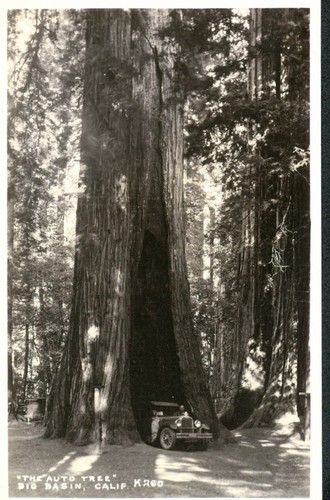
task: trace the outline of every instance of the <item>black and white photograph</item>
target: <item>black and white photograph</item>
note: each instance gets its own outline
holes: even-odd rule
[[[313,18],[315,11],[304,1],[301,5],[255,6],[219,3],[215,7],[202,4],[134,7],[109,3],[102,6],[7,6],[7,134],[8,456],[8,497],[13,498],[322,498],[310,469],[321,469],[318,426],[321,403],[319,376],[321,331],[317,296],[320,240],[318,215],[319,169],[317,144],[313,146],[313,80]]]

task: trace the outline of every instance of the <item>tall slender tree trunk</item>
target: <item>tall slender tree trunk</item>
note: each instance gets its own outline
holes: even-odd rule
[[[12,316],[13,308],[13,258],[14,236],[13,217],[14,211],[14,202],[13,197],[9,192],[8,199],[8,236],[7,234],[8,242],[8,264],[7,283],[8,305],[8,394],[9,412],[12,413],[15,411],[16,399],[16,395],[14,379],[13,352],[12,340],[13,332],[13,320]]]
[[[307,171],[300,173],[303,175],[295,175],[296,212],[299,231],[297,231],[297,237],[294,243],[295,258],[294,263],[294,275],[297,306],[297,403],[298,415],[305,418],[306,407],[304,398],[309,397],[310,389],[310,385],[309,381],[310,373],[309,344],[309,335],[310,323],[309,319],[310,289],[310,269],[309,265],[310,259],[310,223],[308,215],[310,198],[309,195],[309,184],[307,180],[309,176]]]
[[[24,366],[23,383],[23,387],[22,396],[23,402],[26,398],[27,394],[27,392],[28,374],[29,366],[30,344],[29,331],[29,324],[25,324],[25,340],[24,361]]]
[[[12,178],[12,166],[8,159],[8,167],[7,171],[8,179],[7,206],[7,290],[8,335],[7,339],[8,349],[8,394],[9,412],[14,413],[17,402],[16,399],[16,386],[14,378],[13,340],[13,290],[14,268],[14,220],[15,198],[15,187]],[[10,134],[10,130],[14,124],[8,119],[8,137]],[[10,153],[10,145],[8,142],[8,153]],[[9,106],[12,104],[9,97]]]
[[[218,427],[201,362],[197,339],[192,328],[185,250],[185,231],[183,205],[183,95],[176,73],[175,64],[179,49],[174,43],[160,39],[159,32],[169,21],[168,10],[88,10],[87,31],[87,52],[83,116],[81,181],[86,190],[79,198],[77,213],[77,246],[75,259],[74,288],[69,334],[60,369],[54,383],[48,407],[46,436],[66,436],[77,443],[95,439],[94,424],[95,420],[94,391],[98,392],[98,419],[101,423],[102,439],[110,444],[138,441],[139,406],[145,398],[158,397],[178,400],[190,406],[196,416],[212,424],[216,436]]]
[[[40,362],[38,373],[42,381],[43,385],[43,394],[48,394],[49,389],[52,379],[51,353],[48,340],[46,324],[45,299],[45,292],[42,283],[39,287],[38,296],[39,294],[39,317],[37,322],[36,331],[36,336],[41,349],[39,350]]]

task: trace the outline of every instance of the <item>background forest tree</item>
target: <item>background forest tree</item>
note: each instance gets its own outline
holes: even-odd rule
[[[171,11],[167,21],[149,34],[151,11],[132,11],[132,21],[136,30],[135,59],[129,70],[118,55],[107,61],[99,38],[103,36],[97,26],[87,40],[94,40],[87,53],[87,60],[100,65],[93,84],[99,111],[106,117],[114,103],[142,127],[130,103],[131,81],[138,101],[147,89],[146,80],[138,79],[134,72],[145,70],[156,81],[170,62],[164,46],[172,51],[172,68],[165,73],[168,85],[181,109],[177,116],[184,119],[186,242],[193,324],[215,410],[228,427],[268,424],[289,411],[304,416],[304,401],[298,394],[306,392],[308,380],[309,296],[309,11],[302,9],[271,9],[259,10],[206,9],[198,10]],[[84,131],[80,142],[82,109],[89,83],[83,73],[86,23],[90,30],[91,11],[45,11],[25,10],[9,12],[9,152],[8,237],[9,380],[10,398],[14,404],[28,397],[49,394],[68,332],[72,292],[74,240],[68,219],[79,197],[77,230],[87,214],[100,209],[93,200],[96,184],[91,192],[85,191],[87,171],[75,188],[81,145],[83,155],[92,157],[91,130]],[[150,185],[150,198],[154,199],[147,209],[143,192],[136,192],[138,213],[150,212],[143,239],[139,236],[135,258],[141,255],[137,276],[138,288],[156,301],[169,301],[152,287],[155,281],[167,283],[169,271],[158,261],[153,262],[156,273],[148,283],[144,279],[153,254],[162,255],[162,262],[172,258],[165,246],[161,197],[155,178]],[[95,240],[85,240],[77,237],[76,246],[93,255]],[[135,347],[137,366],[146,354],[140,338]],[[145,302],[143,308],[150,317],[160,317],[160,310]],[[148,121],[151,129],[159,130],[159,121],[150,110]],[[74,294],[72,314],[80,310],[82,298]],[[156,91],[150,90],[156,108],[164,104]],[[172,365],[175,358],[170,348],[164,367]],[[112,155],[115,149],[110,137],[105,150]],[[113,110],[112,118],[121,129],[119,113]],[[105,142],[108,127],[99,122]],[[179,368],[171,367],[174,378],[180,379]],[[138,331],[143,321],[136,316],[134,322]],[[161,321],[153,320],[152,328],[159,330]],[[142,302],[142,295],[139,291],[133,300]],[[152,236],[158,234],[158,244]]]

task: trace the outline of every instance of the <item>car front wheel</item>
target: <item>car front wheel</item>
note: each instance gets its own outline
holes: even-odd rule
[[[167,427],[166,427],[161,430],[160,435],[160,439],[159,437],[161,447],[166,450],[170,450],[174,449],[176,442],[176,436],[175,432],[171,429]]]

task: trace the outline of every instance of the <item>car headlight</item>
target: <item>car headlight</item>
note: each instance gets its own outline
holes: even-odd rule
[[[182,423],[180,419],[177,419],[179,420],[175,420],[177,421],[175,422],[177,426],[178,427],[182,427]]]
[[[201,422],[199,420],[195,420],[194,424],[196,428],[200,428],[201,426]]]

